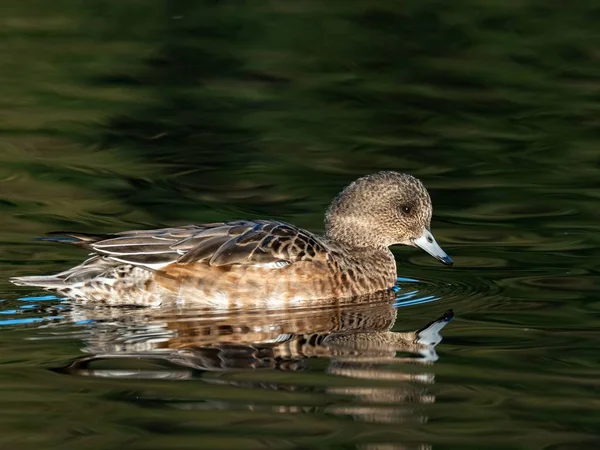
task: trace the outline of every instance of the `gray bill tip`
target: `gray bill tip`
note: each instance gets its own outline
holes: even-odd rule
[[[444,265],[451,266],[453,265],[453,260],[446,253],[437,243],[435,239],[429,230],[425,230],[421,236],[417,238],[412,240],[413,244],[426,252],[444,264]]]

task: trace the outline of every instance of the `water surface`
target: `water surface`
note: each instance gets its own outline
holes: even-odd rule
[[[26,0],[0,6],[2,82],[0,86],[0,360],[0,445],[15,449],[52,448],[143,449],[240,448],[480,449],[589,449],[599,446],[599,227],[598,204],[600,188],[598,23],[600,8],[586,1],[557,6],[544,2],[410,2],[356,1],[333,4],[306,0],[294,2],[179,1],[175,2],[45,2]],[[10,276],[57,272],[78,263],[86,254],[70,247],[32,241],[33,237],[58,229],[107,232],[229,219],[267,217],[281,219],[320,233],[324,209],[333,196],[355,177],[381,169],[407,171],[422,179],[433,197],[435,237],[456,262],[450,270],[416,249],[397,248],[399,291],[387,299],[352,306],[335,304],[321,310],[226,313],[84,309],[44,292],[9,285]],[[452,309],[455,316],[433,341],[415,346],[416,332]]]

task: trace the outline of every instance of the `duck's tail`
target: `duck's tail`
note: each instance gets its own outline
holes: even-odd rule
[[[77,232],[63,231],[54,231],[46,234],[46,236],[36,238],[35,240],[61,243],[65,243],[85,248],[89,248],[91,244],[110,237],[110,235],[104,234],[94,234]]]
[[[76,284],[88,281],[102,275],[119,264],[96,255],[93,255],[82,263],[74,267],[62,272],[50,275],[30,276],[14,277],[9,280],[14,284],[20,286],[32,286],[52,290],[63,290]]]
[[[67,287],[67,283],[65,283],[65,279],[58,276],[59,274],[54,275],[40,276],[31,276],[13,277],[8,280],[18,286],[27,286],[40,287],[44,289],[55,290],[63,289]]]
[[[69,286],[67,280],[69,276],[76,272],[77,268],[86,268],[90,267],[89,263],[98,259],[96,258],[92,258],[77,267],[61,273],[51,275],[12,277],[9,281],[18,286],[27,286],[40,287],[44,289],[55,290],[63,289]],[[71,244],[83,248],[90,248],[92,243],[108,238],[108,235],[63,231],[48,232],[46,236],[36,238],[36,240]]]

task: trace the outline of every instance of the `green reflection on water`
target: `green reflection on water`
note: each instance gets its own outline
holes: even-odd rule
[[[434,199],[434,231],[439,242],[454,258],[458,267],[449,272],[413,249],[397,249],[402,275],[429,282],[428,293],[440,295],[439,302],[401,310],[408,329],[452,306],[458,314],[439,349],[441,360],[434,366],[436,403],[426,410],[431,422],[412,427],[410,432],[310,413],[284,417],[263,412],[209,411],[191,413],[136,404],[136,388],[148,396],[190,396],[187,384],[147,382],[67,380],[44,370],[80,355],[77,338],[35,341],[37,327],[3,331],[5,376],[0,385],[8,399],[1,422],[4,444],[49,442],[63,448],[85,442],[96,449],[126,444],[133,448],[197,447],[200,438],[215,446],[249,448],[309,446],[324,448],[379,443],[432,444],[434,448],[478,448],[482,438],[499,448],[581,448],[597,439],[595,395],[598,375],[598,167],[599,7],[586,1],[557,6],[543,1],[503,2],[328,2],[98,1],[84,5],[74,1],[45,2],[28,0],[0,5],[0,64],[2,68],[0,134],[1,291],[9,311],[22,291],[7,285],[8,276],[62,270],[82,257],[76,250],[30,242],[30,238],[53,229],[117,231],[128,228],[262,216],[280,218],[319,231],[325,206],[340,188],[357,176],[380,169],[407,170],[423,179]],[[335,385],[320,365],[295,381]],[[329,401],[322,392],[311,397],[312,405]],[[263,393],[243,392],[259,401]],[[152,435],[153,447],[140,437]],[[34,413],[51,422],[30,419]],[[200,398],[209,391],[196,387]],[[236,396],[225,388],[221,396]]]

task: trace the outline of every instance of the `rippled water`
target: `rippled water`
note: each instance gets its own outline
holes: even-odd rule
[[[28,0],[0,5],[2,82],[0,106],[0,447],[5,448],[185,449],[189,448],[532,449],[592,449],[600,445],[598,398],[600,382],[599,220],[600,154],[598,143],[600,7],[583,1],[560,6],[542,2],[359,2],[147,2],[43,2]],[[282,219],[317,232],[322,231],[322,215],[330,199],[349,181],[379,169],[407,171],[422,179],[433,197],[435,237],[456,262],[450,270],[416,249],[396,248],[400,277],[397,292],[357,304],[332,303],[316,309],[226,311],[83,308],[44,292],[9,285],[10,276],[59,272],[79,262],[86,254],[70,247],[32,240],[56,228],[106,232],[229,219],[267,217]]]

